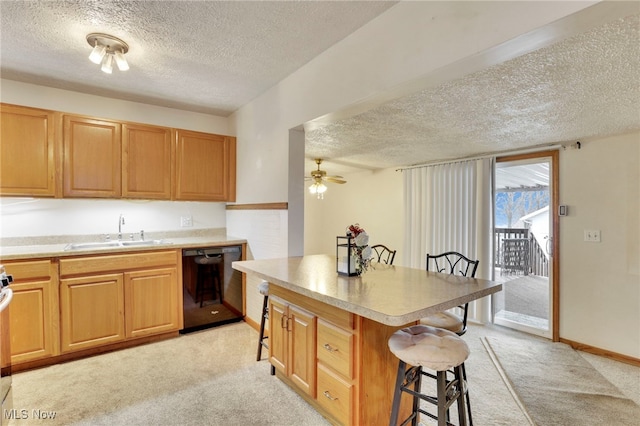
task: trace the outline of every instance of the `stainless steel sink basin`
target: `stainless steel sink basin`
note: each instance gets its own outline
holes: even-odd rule
[[[127,240],[125,241],[111,241],[99,242],[77,243],[68,244],[64,249],[65,251],[76,250],[88,250],[108,248],[139,247],[142,246],[149,246],[165,244],[171,244],[171,242],[164,240],[141,240],[133,241]]]

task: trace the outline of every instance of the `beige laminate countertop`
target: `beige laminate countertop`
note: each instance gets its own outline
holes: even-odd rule
[[[310,298],[390,326],[401,326],[418,320],[432,314],[443,311],[497,292],[502,289],[502,285],[492,281],[431,272],[425,270],[382,264],[373,264],[369,270],[359,277],[349,277],[336,274],[336,256],[326,255],[312,255],[303,257],[242,261],[232,262],[233,269],[257,276],[274,284]]]
[[[2,261],[40,258],[65,257],[83,255],[134,252],[164,249],[202,248],[207,247],[219,247],[246,243],[245,239],[238,238],[224,234],[203,232],[190,235],[181,235],[177,233],[147,235],[146,240],[162,240],[162,243],[144,246],[96,248],[85,249],[65,250],[66,246],[71,243],[86,242],[97,242],[101,240],[97,237],[89,240],[85,237],[64,237],[35,239],[27,240],[28,244],[20,245],[1,245],[0,250],[0,257]],[[64,240],[64,242],[59,242],[55,240]],[[123,237],[123,241],[128,240]]]

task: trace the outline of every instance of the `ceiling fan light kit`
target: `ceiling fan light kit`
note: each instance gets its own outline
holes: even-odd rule
[[[111,74],[113,69],[113,62],[115,61],[117,66],[120,71],[125,71],[129,69],[128,63],[124,55],[128,52],[129,46],[122,40],[116,37],[107,34],[99,33],[92,33],[87,35],[86,39],[89,45],[93,48],[88,58],[95,64],[101,64],[101,70],[106,73]]]
[[[326,171],[320,169],[320,165],[323,160],[321,159],[315,159],[318,168],[310,173],[312,175],[305,179],[312,180],[312,184],[309,187],[309,193],[317,195],[317,199],[323,199],[323,194],[327,191],[327,187],[323,182],[328,182],[342,184],[347,183],[342,176],[327,176]]]

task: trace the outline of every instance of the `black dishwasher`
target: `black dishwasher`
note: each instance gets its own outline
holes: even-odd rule
[[[242,282],[242,274],[231,267],[233,261],[242,260],[242,246],[225,246],[218,247],[183,249],[182,254],[183,280],[183,294],[184,328],[180,330],[182,334],[243,320],[242,309],[243,305]],[[219,286],[215,283],[212,275],[217,275],[219,279]],[[202,262],[206,265],[198,265]]]

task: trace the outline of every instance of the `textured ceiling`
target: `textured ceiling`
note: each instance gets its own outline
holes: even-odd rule
[[[327,49],[392,6],[396,2],[234,1],[126,1],[91,0],[69,1],[4,1],[0,2],[1,22],[1,74],[3,78],[98,95],[217,115],[226,116],[252,100]],[[112,75],[101,73],[98,66],[87,60],[91,48],[86,41],[86,35],[93,32],[106,33],[120,38],[130,45],[130,49],[126,56],[131,68],[127,73],[114,70]]]
[[[2,78],[103,96],[223,116],[229,115],[396,3],[392,2],[316,1],[92,1],[0,1],[0,71]],[[640,129],[640,10],[636,3],[633,16],[599,24],[567,39],[519,56],[514,53],[511,60],[419,89],[408,95],[388,96],[363,113],[337,112],[340,120],[321,118],[305,124],[307,159],[324,158],[323,169],[330,174],[345,174],[356,170],[403,166],[623,133]],[[84,38],[90,32],[105,32],[128,42],[130,71],[105,74],[86,58],[91,49]],[[311,159],[304,164],[307,172],[317,167]]]
[[[412,165],[495,152],[625,133],[640,129],[640,13],[604,25],[568,39],[463,77],[386,103],[355,116],[323,125],[308,123],[306,127],[306,153],[308,158],[318,157],[330,159],[323,164],[330,173],[344,173],[345,166],[380,168]]]

